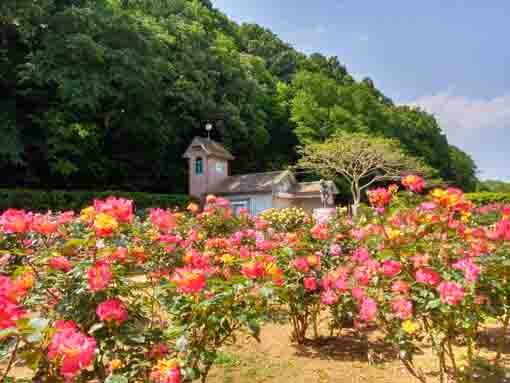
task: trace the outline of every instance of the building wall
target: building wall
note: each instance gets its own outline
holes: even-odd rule
[[[189,172],[189,194],[199,198],[205,194],[210,187],[228,177],[229,171],[229,166],[228,161],[208,156],[203,150],[193,150],[190,155],[188,166]],[[197,175],[195,171],[196,158],[202,158],[203,164],[203,172],[201,175]],[[224,171],[221,173],[217,171],[217,164],[222,164]]]
[[[205,169],[207,170],[207,188],[211,187],[225,179],[229,174],[229,166],[228,161],[212,157],[208,157],[207,160],[207,165]],[[218,172],[217,165],[222,165],[223,168],[223,172]]]
[[[299,207],[312,214],[314,209],[323,207],[320,198],[287,199],[274,197],[269,193],[266,194],[247,194],[231,195],[224,197],[237,206],[238,207],[240,203],[246,201],[249,211],[251,215],[256,215],[270,208],[282,209],[292,207]],[[235,211],[237,209],[233,206]]]
[[[314,209],[323,207],[321,201],[319,197],[315,198],[290,199],[288,199],[273,197],[273,207],[280,209],[291,207],[297,207],[301,208],[312,214]]]
[[[278,209],[282,209],[287,208],[294,206],[293,204],[294,200],[290,199],[279,198],[277,197],[273,197],[272,199],[273,207]]]
[[[191,154],[188,161],[189,179],[189,194],[196,197],[200,198],[206,191],[207,187],[207,160],[206,153],[200,150],[194,150]],[[195,173],[195,163],[197,158],[202,158],[203,164],[203,172],[200,176]]]
[[[247,201],[249,211],[251,215],[255,215],[259,214],[265,210],[269,209],[273,207],[273,198],[271,192],[266,194],[248,194],[230,195],[225,197],[231,202],[236,202]]]
[[[321,200],[318,196],[317,198],[309,198],[297,199],[293,200],[294,204],[293,205],[297,207],[299,207],[310,213],[313,213],[313,210],[318,208],[322,208],[322,204]]]

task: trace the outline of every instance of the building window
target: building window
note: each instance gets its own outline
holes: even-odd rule
[[[203,173],[203,159],[199,157],[195,159],[195,174],[198,175],[202,175]]]
[[[220,174],[223,174],[225,171],[225,163],[223,162],[217,162],[216,165],[216,172]]]
[[[231,201],[231,207],[233,211],[236,216],[239,216],[243,208],[249,212],[250,208],[249,200],[247,199],[245,200],[239,200]]]

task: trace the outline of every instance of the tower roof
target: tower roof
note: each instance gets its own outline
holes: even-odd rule
[[[190,145],[184,153],[183,157],[188,159],[191,158],[191,153],[194,148],[199,148],[206,152],[207,155],[228,160],[232,160],[236,158],[226,149],[220,144],[210,139],[202,137],[195,137]]]
[[[254,173],[231,176],[208,190],[209,193],[217,194],[221,195],[226,194],[264,193],[271,193],[273,190],[273,186],[277,179],[285,173],[285,171],[272,171],[274,172]]]

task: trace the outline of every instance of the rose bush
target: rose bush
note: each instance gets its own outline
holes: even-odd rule
[[[14,358],[24,359],[35,371],[35,379],[47,382],[62,382],[116,379],[163,382],[177,382],[206,377],[218,348],[242,332],[258,337],[260,326],[273,285],[280,282],[280,274],[273,259],[261,249],[268,245],[263,233],[254,231],[255,221],[248,217],[234,218],[225,200],[210,198],[208,207],[200,215],[196,215],[196,207],[192,204],[187,213],[154,209],[144,221],[134,216],[132,201],[110,198],[83,210],[77,218],[71,213],[41,215],[19,210],[7,210],[0,218],[2,253],[2,274],[0,278],[0,338]],[[250,274],[250,267],[261,264],[261,268]],[[13,365],[9,361],[3,379]]]
[[[11,209],[0,214],[0,343],[8,356],[0,380],[6,378],[17,359],[34,369],[34,382],[86,382],[92,380],[112,382],[154,382],[177,383],[201,379],[204,383],[220,348],[244,334],[258,339],[261,325],[273,304],[284,305],[291,324],[293,342],[304,343],[311,330],[319,338],[321,317],[329,319],[330,335],[340,335],[343,327],[354,327],[363,338],[374,328],[383,332],[410,373],[422,381],[427,379],[413,359],[427,341],[435,348],[442,381],[450,374],[458,381],[471,379],[478,339],[487,317],[497,318],[505,332],[510,328],[510,209],[503,206],[489,209],[496,218],[489,221],[479,217],[487,212],[474,208],[459,189],[436,189],[423,198],[424,181],[418,176],[406,176],[402,184],[408,190],[399,192],[396,185],[368,191],[372,208],[353,218],[340,208],[335,219],[319,223],[299,210],[274,211],[252,218],[245,210],[235,217],[227,200],[209,196],[202,212],[192,203],[185,212],[153,208],[145,218],[135,216],[133,202],[119,197],[96,201],[77,215],[70,212],[43,214]],[[454,342],[466,347],[466,370],[453,350]],[[502,342],[495,363],[501,360]]]

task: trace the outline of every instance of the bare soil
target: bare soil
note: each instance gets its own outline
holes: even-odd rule
[[[344,330],[341,337],[325,337],[315,341],[311,340],[304,345],[293,345],[289,340],[290,326],[277,324],[264,325],[260,344],[253,340],[245,340],[224,350],[219,359],[220,364],[211,373],[211,383],[350,383],[415,383],[419,381],[411,376],[398,359],[391,347],[383,344],[380,336],[375,332],[370,335],[369,340],[370,356],[371,362],[368,361],[367,346],[354,331]],[[482,345],[481,360],[490,361],[485,365],[481,364],[477,370],[474,381],[482,383],[510,383],[510,339],[507,343],[501,370],[497,371],[490,365],[496,354],[494,343],[496,338],[503,335],[498,333],[497,329],[491,328],[487,332]],[[417,357],[416,363],[426,374],[430,383],[439,382],[437,362],[430,347],[424,347],[424,354]],[[457,347],[456,351],[462,363],[462,356],[466,351],[461,347]]]
[[[225,347],[219,355],[218,364],[211,372],[208,382],[215,383],[419,383],[406,370],[400,362],[391,347],[383,344],[381,337],[375,332],[369,335],[370,363],[367,353],[367,345],[354,330],[343,330],[341,337],[323,337],[318,340],[310,340],[304,345],[294,345],[289,339],[291,329],[287,324],[277,323],[268,323],[263,326],[260,343],[251,339],[239,338],[236,345]],[[501,368],[496,372],[491,361],[496,355],[495,341],[503,335],[495,326],[487,329],[481,340],[481,360],[485,360],[476,371],[475,382],[484,383],[510,383],[510,340],[508,336]],[[439,383],[437,372],[437,361],[429,347],[424,347],[424,353],[417,357],[416,364],[427,373],[428,383]],[[30,378],[30,370],[17,365],[12,372],[11,376]],[[461,360],[466,351],[459,346],[455,350]]]

